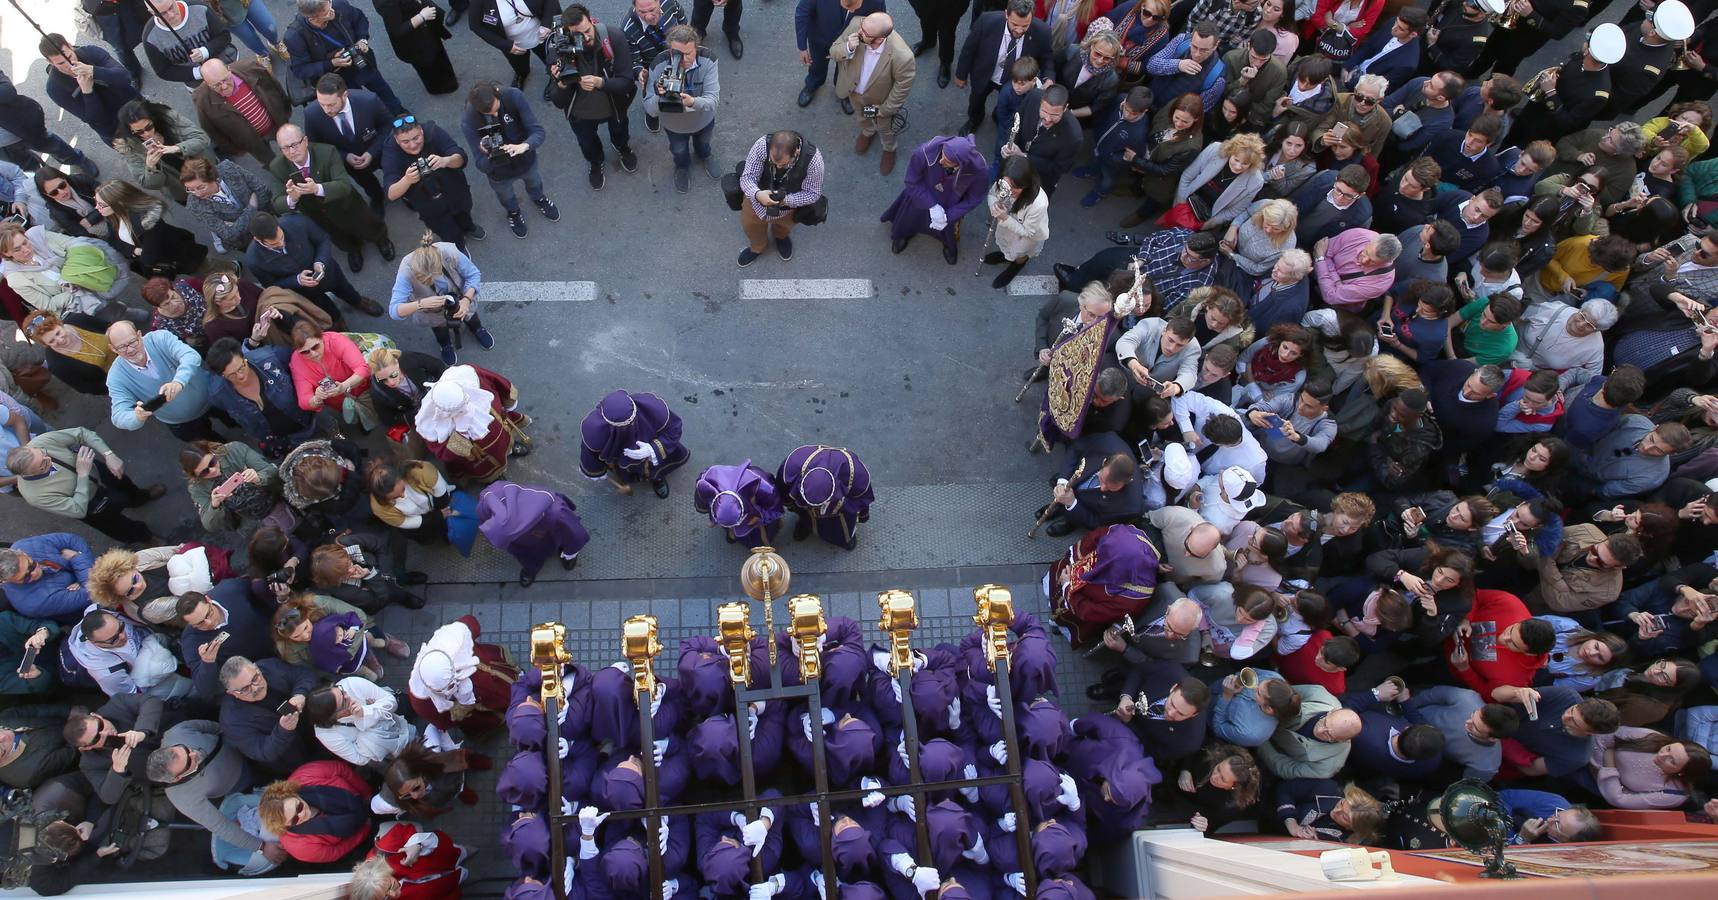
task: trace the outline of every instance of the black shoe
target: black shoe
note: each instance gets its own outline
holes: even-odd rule
[[[590,163],[589,182],[593,190],[601,190],[605,183],[604,164],[601,162]]]
[[[559,222],[561,215],[555,204],[546,197],[538,199],[534,199],[533,202],[547,221],[554,222]]]
[[[522,89],[526,83],[527,75],[519,74],[512,79],[511,86],[515,89]]]
[[[797,99],[798,106],[802,108],[808,107],[812,102],[814,98],[814,92],[808,88],[803,88],[799,93]]]
[[[549,79],[544,86],[541,95],[541,99],[545,102],[552,102],[553,93],[554,79]]]
[[[910,243],[912,237],[910,234],[908,237],[895,239],[891,244],[891,251],[895,254],[899,254],[903,252]]]
[[[1067,535],[1075,529],[1066,519],[1058,518],[1046,526],[1045,531],[1046,535],[1052,537],[1062,537]]]
[[[670,490],[669,486],[665,480],[652,481],[652,487],[655,494],[662,499],[667,499],[670,495]]]
[[[793,538],[796,542],[805,540],[812,534],[812,517],[806,513],[799,513],[793,531]]]
[[[532,452],[529,445],[522,442],[514,442],[510,448],[508,454],[509,458],[521,458],[529,456]]]
[[[577,563],[577,554],[571,557],[560,556],[560,562],[564,570],[570,571],[576,567]]]
[[[450,12],[446,20],[446,25],[451,26],[457,24],[464,15],[467,10],[454,7]]]
[[[486,240],[487,234],[485,229],[480,225],[474,223],[466,232],[466,236],[472,240],[477,241],[482,241]]]
[[[527,237],[528,229],[525,221],[522,212],[515,211],[507,214],[509,228],[516,237],[522,239]]]
[[[1141,240],[1139,236],[1129,233],[1118,231],[1105,231],[1105,238],[1115,244],[1121,246],[1133,246],[1139,244]]]
[[[518,579],[519,584],[523,587],[529,587],[534,583],[536,576],[521,569]]]
[[[621,148],[619,151],[619,164],[622,170],[630,174],[636,172],[638,164],[636,154],[629,148]]]
[[[980,124],[980,120],[972,118],[968,118],[961,126],[958,132],[959,136],[964,136],[971,135]]]
[[[1059,289],[1065,291],[1075,291],[1074,280],[1078,277],[1076,267],[1063,263],[1056,263],[1052,267]]]
[[[986,265],[1000,265],[1007,261],[1006,257],[999,251],[990,251],[984,256],[982,261]]]
[[[348,252],[348,267],[350,272],[357,273],[362,270],[364,260],[362,250],[357,249]]]
[[[854,112],[854,108],[849,98],[841,98],[839,101],[839,105],[845,115],[852,115]]]
[[[942,250],[942,254],[946,262],[951,265],[957,264],[958,260],[958,251],[957,246],[951,243],[944,243]]]
[[[425,573],[418,571],[409,571],[400,576],[399,583],[406,586],[415,586],[427,584],[429,581],[429,576]]]
[[[386,240],[378,246],[380,256],[386,261],[391,261],[395,259],[397,251],[395,246],[391,240]]]
[[[660,129],[660,118],[645,115],[645,124],[648,131],[652,133],[657,133]]]
[[[736,34],[727,37],[727,41],[730,52],[733,58],[737,60],[743,58],[744,50],[744,43],[740,36]]]
[[[1008,263],[993,281],[993,288],[1000,290],[1006,288],[1025,266],[1025,261],[1014,261]]]
[[[943,63],[939,68],[936,80],[939,88],[947,88],[951,80],[951,71],[949,65]]]
[[[784,261],[792,260],[793,255],[793,245],[790,237],[783,237],[774,239],[774,244],[780,258]]]
[[[936,42],[933,40],[921,40],[912,47],[912,51],[915,57],[921,56],[936,47]]]
[[[408,594],[406,599],[402,600],[400,605],[411,610],[416,610],[424,608],[426,604],[426,599],[420,596],[413,594]]]
[[[1099,702],[1111,702],[1119,700],[1120,694],[1120,687],[1103,681],[1087,686],[1086,693],[1088,699]]]

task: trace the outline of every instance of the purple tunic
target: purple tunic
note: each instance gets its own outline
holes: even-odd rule
[[[501,844],[504,853],[520,875],[540,880],[547,877],[551,852],[549,831],[545,820],[536,815],[518,817],[501,835]]]
[[[564,557],[576,555],[589,541],[589,535],[576,513],[574,504],[562,494],[542,487],[499,481],[483,489],[478,504],[479,528],[493,546],[516,557],[526,573],[535,576],[550,557],[558,554]]]
[[[717,465],[707,468],[700,476],[695,487],[694,506],[697,511],[709,514],[712,524],[723,528],[732,539],[750,547],[773,542],[784,509],[781,498],[767,472],[747,461],[738,466]]]
[[[868,519],[868,511],[874,499],[868,470],[850,450],[819,445],[804,445],[792,451],[777,471],[776,479],[791,506],[802,514],[812,516],[816,533],[825,541],[849,550],[856,546],[858,524]]]
[[[683,639],[677,666],[678,682],[686,714],[691,719],[701,719],[723,712],[732,712],[733,698],[727,656],[715,639],[704,635]]]
[[[367,636],[363,629],[362,617],[356,613],[341,613],[325,616],[313,625],[312,636],[308,646],[308,654],[313,664],[322,671],[348,676],[357,671],[368,656]],[[357,629],[357,635],[343,639],[339,635],[340,629]]]
[[[933,234],[947,246],[955,245],[955,223],[982,202],[990,182],[989,166],[971,136],[957,137],[937,136],[916,148],[909,157],[901,192],[881,217],[881,221],[892,223],[891,240],[897,240],[923,233]],[[939,231],[931,229],[930,209],[937,204],[943,207],[949,225]],[[940,164],[944,154],[956,167],[951,171]]]
[[[651,393],[616,390],[605,396],[581,423],[580,469],[588,478],[602,479],[612,472],[627,482],[660,481],[690,458],[689,452],[680,442],[683,422],[659,397]],[[656,462],[628,458],[623,452],[642,442],[656,451]]]

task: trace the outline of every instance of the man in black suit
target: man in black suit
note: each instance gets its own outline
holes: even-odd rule
[[[369,198],[372,209],[381,215],[386,195],[378,177],[385,142],[391,129],[392,116],[382,101],[372,92],[362,89],[349,89],[343,77],[336,73],[327,73],[316,82],[316,104],[304,106],[304,130],[311,142],[332,145],[340,151],[348,172]]]
[[[1050,84],[1035,97],[1030,93],[1022,103],[1019,132],[1012,143],[1002,145],[998,151],[999,165],[1009,157],[1024,155],[1030,160],[1046,191],[1052,194],[1061,177],[1073,169],[1079,159],[1083,145],[1083,131],[1077,119],[1069,114],[1069,89],[1061,84]],[[999,140],[1007,136],[999,134]]]
[[[971,81],[967,118],[960,132],[963,136],[975,130],[985,115],[986,101],[991,93],[1000,89],[1008,77],[1009,68],[1015,60],[1028,56],[1036,58],[1042,72],[1051,72],[1052,38],[1048,24],[1035,18],[1033,0],[1009,0],[1006,12],[985,14],[974,24],[963,46],[953,79],[957,87],[965,89]]]
[[[347,331],[343,314],[325,295],[333,294],[352,307],[377,315],[382,313],[381,307],[373,300],[360,296],[334,258],[334,249],[328,234],[303,215],[293,214],[278,219],[271,213],[259,213],[251,218],[250,232],[255,240],[245,253],[243,263],[259,284],[283,287],[309,298],[332,318],[335,330]],[[317,263],[323,264],[322,278],[317,279],[314,270]]]
[[[1077,529],[1089,529],[1111,524],[1132,523],[1143,513],[1143,493],[1137,481],[1138,465],[1124,440],[1111,430],[1076,438],[1066,455],[1065,463],[1054,492],[1054,502],[1060,509],[1045,531],[1051,537],[1062,537]],[[1071,481],[1080,462],[1084,462],[1084,473],[1077,482]]]

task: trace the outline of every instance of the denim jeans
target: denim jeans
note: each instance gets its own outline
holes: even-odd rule
[[[697,132],[685,133],[667,132],[674,165],[676,169],[688,169],[691,164],[691,151],[695,151],[697,157],[701,160],[709,158],[711,154],[711,140],[715,123],[713,122]]]
[[[247,47],[260,56],[270,56],[272,46],[279,41],[276,22],[262,0],[254,0],[247,9],[247,16],[244,20],[234,25],[232,31]]]
[[[541,200],[545,197],[543,182],[537,161],[533,160],[527,171],[519,175],[501,179],[490,178],[489,183],[498,200],[509,214],[521,212],[518,197],[513,185],[515,181],[523,181],[527,195],[534,201]]]

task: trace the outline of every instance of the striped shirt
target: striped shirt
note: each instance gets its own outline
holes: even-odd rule
[[[274,123],[255,92],[239,76],[233,75],[233,92],[225,97],[226,101],[236,109],[259,134],[267,136],[273,133]]]

